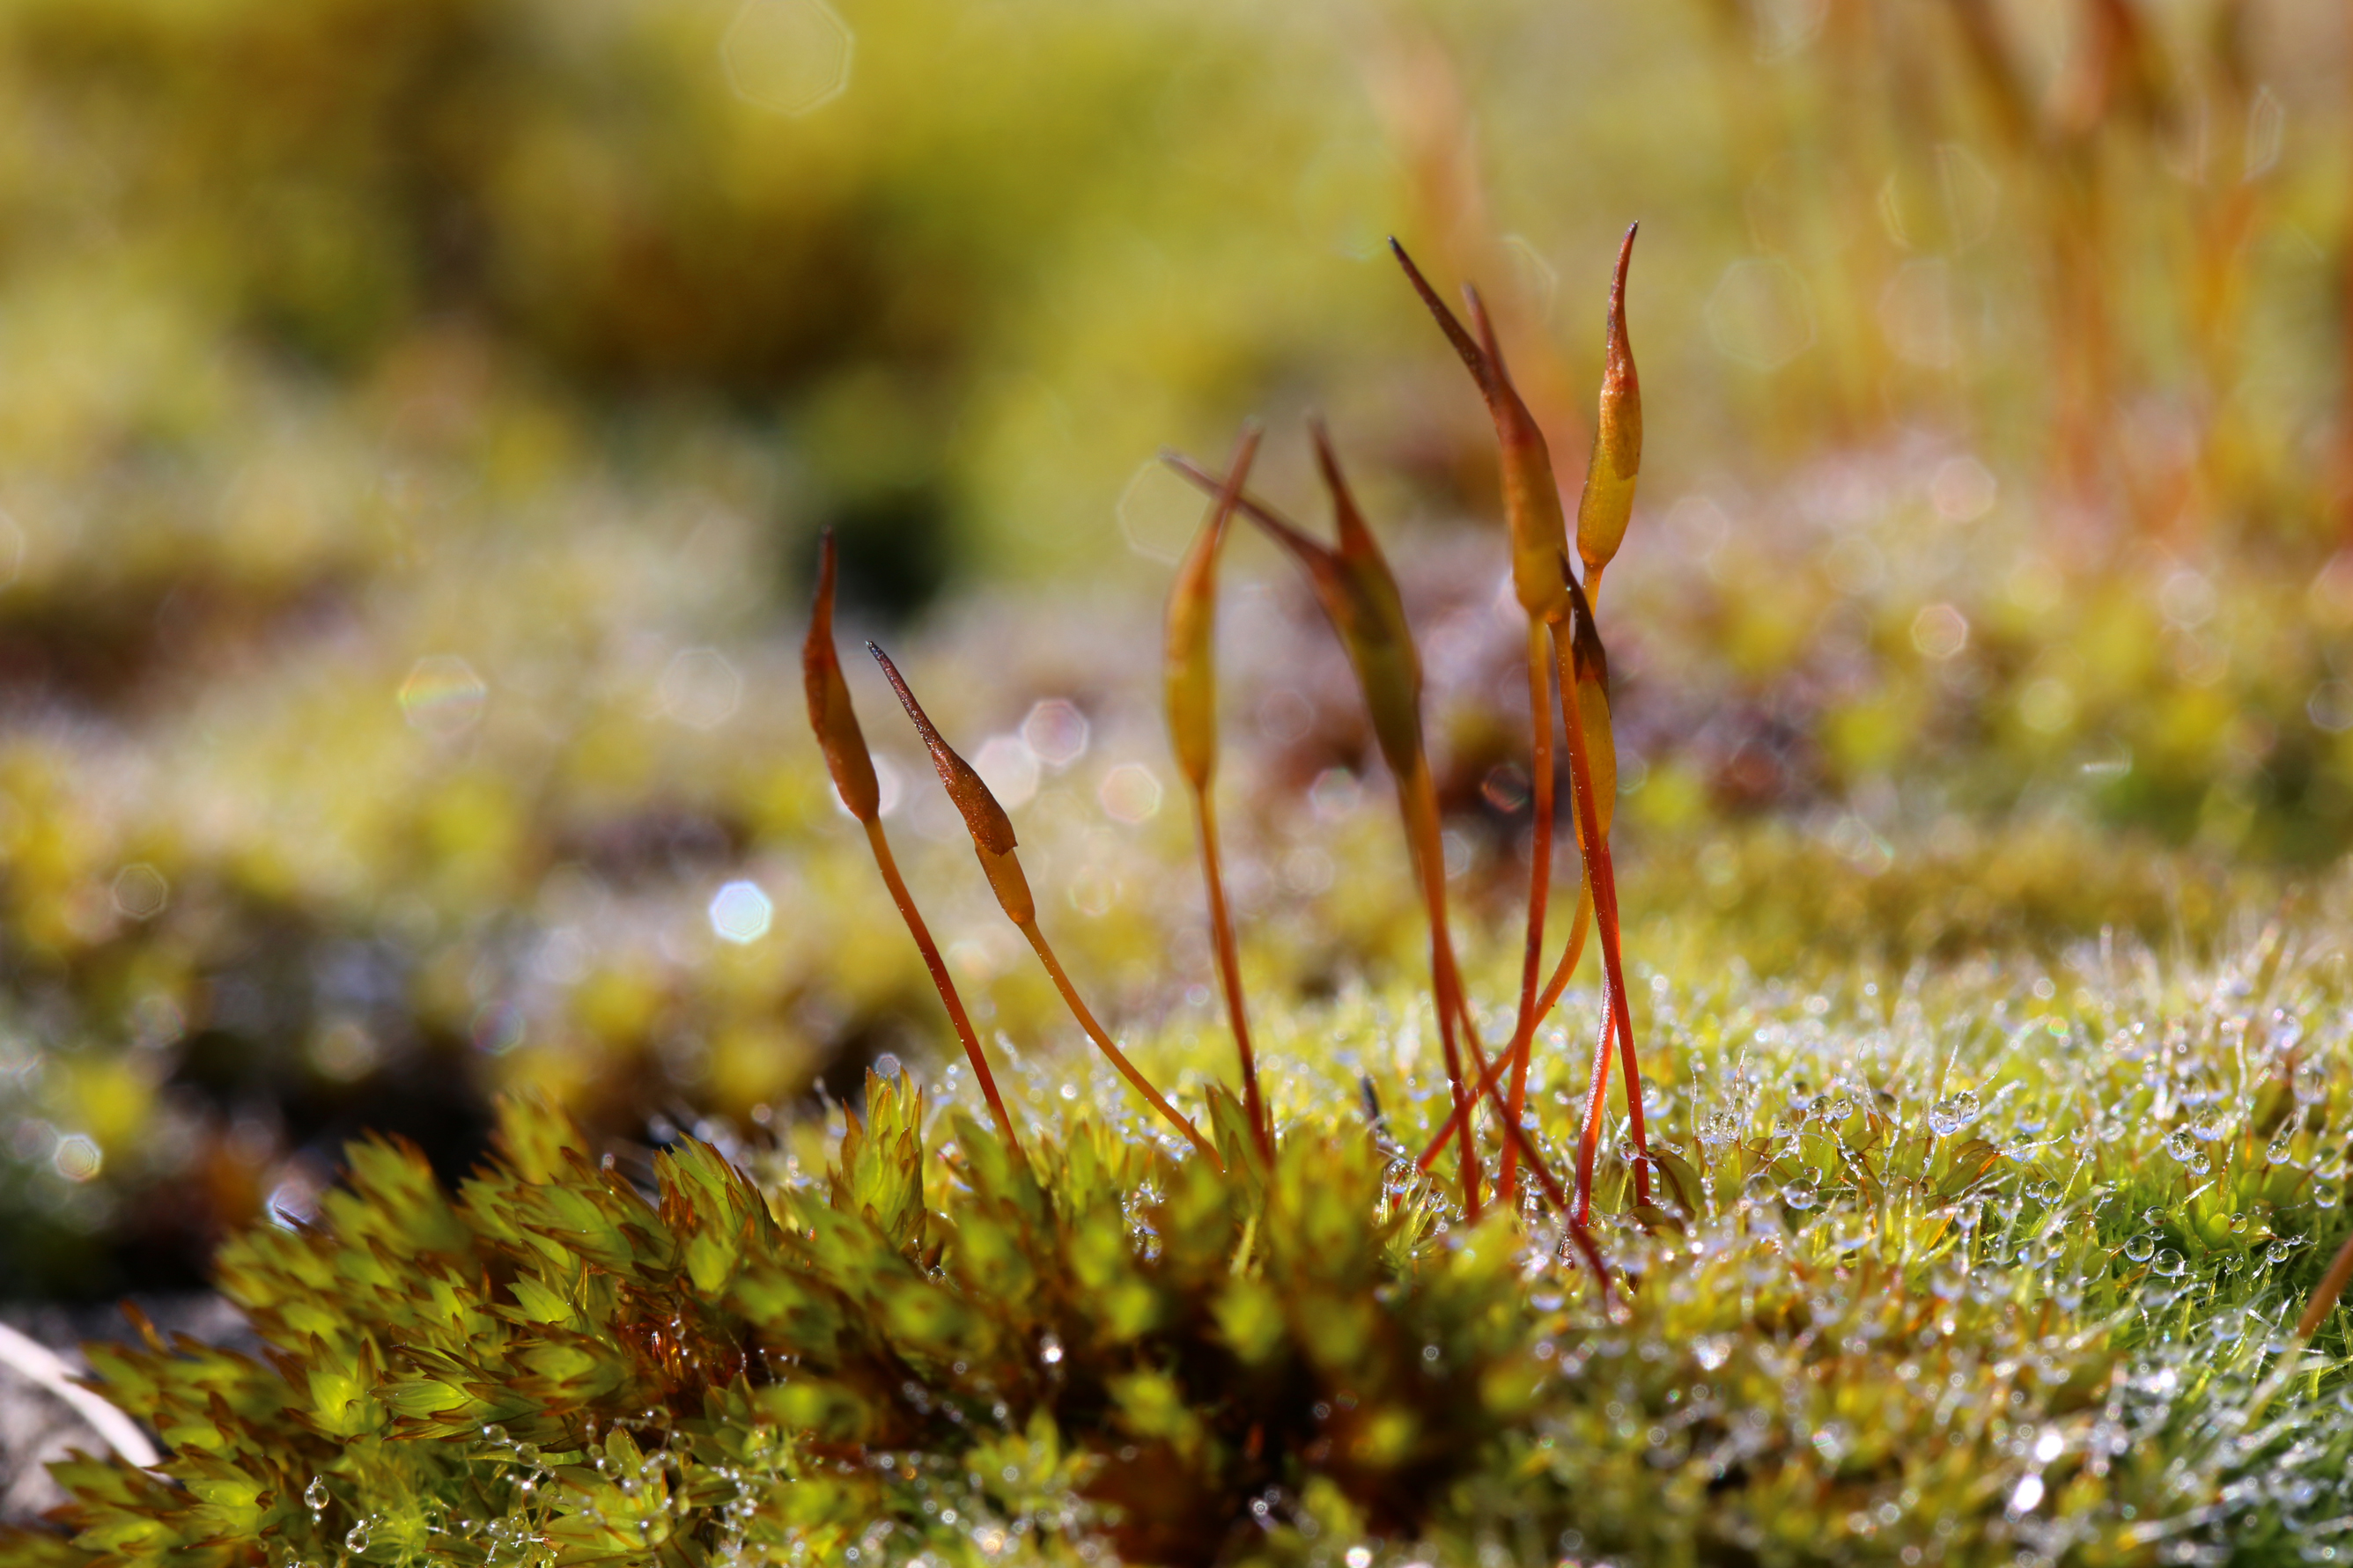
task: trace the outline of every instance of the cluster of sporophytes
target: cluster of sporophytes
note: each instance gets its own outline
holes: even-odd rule
[[[1517,1005],[1488,1013],[1467,996],[1451,942],[1413,643],[1387,566],[1318,433],[1340,542],[1325,547],[1248,495],[1250,432],[1222,478],[1192,468],[1217,500],[1170,604],[1167,670],[1172,735],[1194,798],[1240,1092],[1210,1081],[1189,1116],[1145,1071],[1186,1046],[1124,1050],[1089,1011],[1043,931],[1007,816],[881,659],[969,827],[987,879],[1108,1066],[1081,1083],[981,1041],[889,851],[874,775],[832,645],[828,568],[806,654],[813,724],[959,1034],[981,1106],[940,1108],[910,1081],[871,1078],[835,1142],[722,1149],[686,1138],[645,1163],[605,1153],[560,1113],[523,1101],[504,1109],[495,1159],[452,1195],[410,1150],[364,1142],[313,1225],[255,1229],[223,1251],[219,1279],[269,1348],[259,1360],[185,1342],[92,1350],[99,1384],[172,1450],[153,1470],[89,1459],[65,1466],[67,1532],[9,1537],[10,1560],[39,1563],[1196,1563],[2327,1561],[2353,1518],[2341,1217],[2353,1109],[2342,957],[2268,932],[2211,974],[2171,973],[2126,943],[2030,977],[1990,966],[1811,995],[1729,972],[1644,975],[1652,1077],[1639,1075],[1609,846],[1609,689],[1591,599],[1625,526],[1641,437],[1620,256],[1598,444],[1578,518],[1579,583],[1546,455],[1473,295],[1468,331],[1423,290],[1494,412],[1504,455],[1514,585],[1526,616],[1537,834],[1550,832],[1554,704],[1565,732],[1582,881],[1567,957],[1544,979],[1550,844],[1536,844]],[[1302,561],[1351,658],[1394,779],[1430,932],[1430,994],[1356,993],[1317,1010],[1246,1008],[1217,850],[1210,626],[1218,547],[1240,511]],[[1589,931],[1600,939],[1598,1041],[1578,1097],[1548,1024]],[[1622,1068],[1627,1114],[1608,1125],[1607,1087]],[[1444,1079],[1415,1070],[1432,1033]]]

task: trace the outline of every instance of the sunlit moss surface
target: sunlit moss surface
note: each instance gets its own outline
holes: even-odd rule
[[[1108,1069],[1017,1054],[1008,1085],[1035,1176],[1009,1161],[957,1072],[930,1091],[870,1079],[861,1112],[612,1157],[548,1110],[509,1107],[495,1163],[452,1194],[397,1148],[365,1144],[312,1227],[252,1231],[222,1255],[222,1282],[271,1346],[266,1363],[195,1348],[100,1352],[107,1389],[174,1446],[167,1486],[95,1461],[71,1470],[79,1543],[18,1539],[16,1561],[290,1563],[882,1562],[2287,1563],[2332,1561],[2353,1513],[2353,1401],[2344,1309],[2305,1347],[2289,1331],[2348,1224],[2348,973],[2336,943],[2281,924],[2243,932],[2211,963],[2166,959],[2130,938],[2085,942],[2049,960],[1852,969],[1819,987],[1757,978],[1742,965],[1654,967],[1638,981],[1663,1213],[1606,1220],[1607,1293],[1535,1209],[1468,1226],[1408,1162],[1445,1107],[1423,1004],[1377,989],[1264,1015],[1261,1061],[1284,1136],[1270,1175],[1219,1082],[1231,1049],[1205,1012],[1133,1043],[1150,1069],[1220,1128],[1227,1180],[1141,1113]],[[1583,1054],[1556,1035],[1542,1056],[1535,1113],[1554,1156],[1573,1131]],[[1604,1207],[1625,1203],[1622,1159],[1605,1155]]]

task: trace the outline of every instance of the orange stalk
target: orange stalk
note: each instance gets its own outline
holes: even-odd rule
[[[1646,1130],[1628,994],[1623,979],[1620,923],[1611,854],[1599,821],[1588,744],[1579,710],[1568,703],[1567,694],[1575,690],[1580,662],[1593,666],[1598,679],[1606,681],[1606,665],[1581,590],[1572,582],[1573,630],[1565,637],[1556,626],[1555,643],[1569,746],[1573,791],[1602,950],[1608,1009],[1601,1037],[1605,1044],[1613,1021],[1619,1039],[1629,1106],[1630,1131],[1639,1156],[1634,1168],[1638,1203],[1650,1202]],[[1577,1219],[1589,1221],[1592,1166],[1600,1134],[1600,1112],[1607,1100],[1601,1079],[1607,1058],[1597,1068],[1596,1080],[1580,1141]]]
[[[1197,817],[1217,963],[1239,1054],[1245,1094],[1245,1110],[1264,1154],[1271,1162],[1275,1154],[1272,1124],[1261,1094],[1239,972],[1238,944],[1221,879],[1219,840],[1213,802],[1206,791],[1196,795]]]
[[[1213,795],[1218,749],[1214,646],[1217,562],[1227,527],[1255,455],[1261,433],[1255,424],[1246,426],[1209,516],[1178,569],[1166,614],[1165,692],[1172,747],[1194,798],[1216,963],[1239,1055],[1246,1114],[1262,1154],[1271,1162],[1274,1153],[1273,1128],[1261,1094],[1239,971],[1238,945],[1224,889]]]
[[[1022,1152],[1012,1121],[964,1005],[934,942],[916,907],[900,872],[879,819],[863,824],[875,860],[902,919],[918,947],[927,969],[977,1078],[987,1104],[1004,1139],[1018,1156]]]
[[[1409,848],[1422,889],[1430,933],[1432,984],[1443,1055],[1457,1118],[1468,1118],[1474,1104],[1463,1068],[1461,1043],[1467,1043],[1474,1055],[1480,1051],[1474,1035],[1463,1026],[1466,1042],[1458,1042],[1457,1028],[1467,1025],[1467,1009],[1451,942],[1445,904],[1442,837],[1439,829],[1434,790],[1425,763],[1419,766],[1412,780],[1399,782],[1400,810],[1406,820]],[[1472,1138],[1462,1141],[1459,1166],[1465,1217],[1476,1221],[1482,1209],[1480,1190],[1483,1174]]]
[[[1505,1113],[1510,1125],[1517,1126],[1524,1112],[1529,1061],[1538,1016],[1537,999],[1548,899],[1553,843],[1554,764],[1550,675],[1544,628],[1532,619],[1528,628],[1528,670],[1532,721],[1533,854],[1521,988],[1514,1035],[1507,1049],[1512,1076]],[[1510,1205],[1516,1201],[1517,1143],[1510,1140],[1502,1152],[1497,1186],[1499,1201]]]
[[[1079,995],[1033,917],[1018,924],[1061,996],[1091,1040],[1121,1074],[1156,1111],[1177,1128],[1221,1174],[1225,1168],[1213,1144],[1165,1099],[1111,1038]]]
[[[1224,1167],[1213,1146],[1189,1121],[1176,1110],[1112,1040],[1080,998],[1037,923],[1035,900],[1018,858],[1017,842],[1010,820],[977,773],[945,742],[888,656],[871,641],[867,648],[877,660],[929,751],[945,789],[964,816],[978,858],[1002,909],[1036,951],[1061,996],[1092,1042],[1154,1109],[1174,1124],[1222,1174]]]
[[[1591,908],[1589,890],[1581,887],[1570,939],[1551,977],[1535,1005],[1534,1027],[1541,1027],[1543,1020],[1549,1016],[1584,951],[1590,922]],[[1427,1172],[1449,1143],[1461,1124],[1461,1115],[1457,1111],[1447,1118],[1417,1161],[1418,1167]],[[1485,1068],[1470,1101],[1473,1103],[1487,1097],[1511,1061],[1509,1056],[1500,1056]]]
[[[803,654],[805,687],[811,726],[818,740],[840,800],[863,826],[881,876],[922,956],[975,1072],[1003,1138],[1018,1158],[1023,1151],[976,1034],[938,951],[900,874],[880,819],[879,783],[841,671],[832,635],[837,568],[836,548],[829,530],[822,536],[816,601]]]
[[[1234,508],[1253,520],[1301,563],[1352,665],[1382,755],[1397,783],[1408,847],[1422,887],[1431,933],[1432,990],[1450,1084],[1457,1107],[1466,1112],[1472,1102],[1456,1032],[1467,1011],[1446,923],[1442,847],[1427,763],[1419,707],[1422,674],[1396,580],[1345,485],[1324,430],[1314,428],[1319,466],[1335,504],[1338,548],[1325,546],[1245,494],[1235,497]],[[1482,1175],[1477,1156],[1466,1139],[1462,1176],[1466,1214],[1478,1215]],[[1198,488],[1221,495],[1226,484],[1179,455],[1164,453],[1164,460]]]
[[[2296,1324],[2295,1331],[2299,1340],[2308,1340],[2316,1334],[2349,1285],[2353,1285],[2353,1237],[2348,1237],[2335,1257]]]

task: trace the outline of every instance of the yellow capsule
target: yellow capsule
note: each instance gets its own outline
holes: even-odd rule
[[[834,540],[829,530],[822,536],[816,604],[803,654],[805,686],[810,723],[824,753],[834,784],[844,805],[861,824],[878,821],[880,795],[876,773],[858,721],[833,642],[832,626],[837,563]]]
[[[1616,265],[1607,314],[1605,363],[1593,449],[1578,509],[1577,546],[1585,569],[1585,593],[1589,599],[1597,595],[1603,572],[1618,552],[1630,521],[1642,448],[1642,421],[1640,385],[1625,323],[1624,297],[1631,248],[1640,225],[1627,230]]]
[[[1214,640],[1218,557],[1235,501],[1243,488],[1261,435],[1254,425],[1244,429],[1224,486],[1180,566],[1169,598],[1166,624],[1165,681],[1168,725],[1178,764],[1196,792],[1207,792],[1215,769],[1218,751]]]

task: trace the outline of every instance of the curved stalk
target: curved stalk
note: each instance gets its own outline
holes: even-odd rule
[[[1406,819],[1412,858],[1422,888],[1430,933],[1432,984],[1443,1053],[1457,1118],[1467,1118],[1472,1102],[1456,1034],[1467,1010],[1452,949],[1445,908],[1443,848],[1432,783],[1425,760],[1418,760],[1412,777],[1399,781],[1400,809]],[[1472,1138],[1462,1139],[1459,1164],[1465,1216],[1475,1221],[1481,1214],[1481,1188],[1483,1173]]]
[[[1019,929],[1034,949],[1060,995],[1093,1044],[1154,1109],[1183,1132],[1198,1150],[1221,1174],[1225,1168],[1213,1144],[1164,1098],[1110,1037],[1079,995],[1034,919],[1019,923]]]
[[[1244,1089],[1246,1112],[1262,1153],[1271,1163],[1275,1155],[1271,1120],[1263,1102],[1239,971],[1238,945],[1221,877],[1219,846],[1214,807],[1208,791],[1196,791],[1197,817],[1216,960],[1238,1050]]]
[[[938,949],[902,879],[878,817],[863,824],[877,864],[893,900],[920,952],[973,1068],[1001,1135],[1018,1156],[1027,1159],[975,1031]]]
[[[1533,1039],[1538,1016],[1537,999],[1549,889],[1553,842],[1554,765],[1550,673],[1544,626],[1532,617],[1528,625],[1527,653],[1532,725],[1533,845],[1524,962],[1514,1035],[1506,1050],[1512,1077],[1504,1111],[1510,1125],[1518,1126],[1523,1114]],[[1497,1185],[1498,1200],[1509,1205],[1517,1202],[1517,1140],[1507,1140],[1501,1156]]]
[[[1576,689],[1575,657],[1567,629],[1556,625],[1554,637],[1564,719],[1568,737],[1573,793],[1603,954],[1607,1011],[1601,1037],[1605,1047],[1612,1022],[1617,1029],[1629,1105],[1630,1131],[1638,1154],[1634,1168],[1638,1203],[1651,1202],[1645,1123],[1628,995],[1624,985],[1613,866],[1607,839],[1600,832],[1587,743],[1574,696]],[[1606,1054],[1599,1067],[1580,1142],[1577,1222],[1590,1222],[1590,1172],[1600,1132],[1600,1110],[1607,1100],[1600,1070],[1606,1068]]]
[[[1535,1006],[1531,1034],[1551,1013],[1583,952],[1592,913],[1589,890],[1582,886],[1569,942]],[[1427,1171],[1437,1160],[1461,1124],[1461,1111],[1452,1111],[1418,1159],[1418,1168]],[[1469,1102],[1473,1103],[1489,1096],[1511,1058],[1500,1056],[1485,1066]]]

